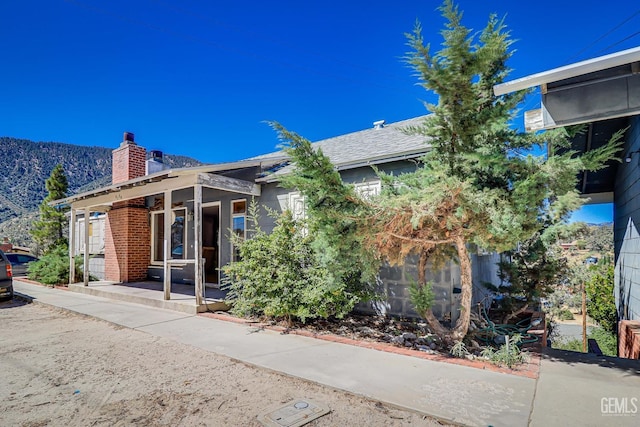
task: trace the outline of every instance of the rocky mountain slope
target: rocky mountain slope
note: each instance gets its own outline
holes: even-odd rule
[[[13,244],[29,246],[31,241],[28,231],[39,205],[47,194],[45,182],[57,164],[62,164],[69,183],[69,195],[108,185],[111,178],[111,148],[82,146],[53,142],[37,142],[9,137],[0,137],[0,238],[8,237]],[[165,162],[172,167],[186,167],[200,165],[197,160],[182,156],[165,155]]]

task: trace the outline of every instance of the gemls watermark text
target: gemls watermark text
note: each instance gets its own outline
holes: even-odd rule
[[[638,412],[638,397],[603,397],[601,400],[601,412],[603,416],[635,416]]]

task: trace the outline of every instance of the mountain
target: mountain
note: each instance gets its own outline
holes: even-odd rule
[[[62,164],[69,183],[68,196],[111,184],[111,148],[82,146],[53,142],[35,142],[28,140],[0,136],[0,209],[0,238],[9,237],[10,241],[17,245],[30,246],[31,239],[28,233],[29,225],[33,220],[40,204],[47,194],[45,182],[57,164]],[[184,156],[164,155],[164,162],[174,168],[196,166],[202,164],[197,160]]]

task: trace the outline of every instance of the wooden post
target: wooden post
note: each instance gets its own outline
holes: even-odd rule
[[[171,191],[164,191],[164,225],[163,229],[164,237],[163,251],[164,283],[164,300],[170,300],[171,282],[171,267],[169,263],[169,259],[171,256],[171,247],[170,243],[172,238],[171,233]]]
[[[75,283],[75,255],[76,245],[75,247],[76,239],[76,210],[72,207],[70,211],[69,232],[69,284]]]
[[[582,330],[583,348],[583,352],[586,353],[587,351],[587,331],[586,320],[587,316],[586,309],[586,290],[584,282],[582,285]]]
[[[193,207],[194,215],[194,239],[195,261],[194,265],[195,283],[195,293],[196,305],[198,306],[202,304],[202,299],[204,286],[203,281],[202,254],[203,256],[202,245],[202,185],[196,184],[194,187],[194,203]]]
[[[85,208],[84,213],[84,247],[83,270],[83,278],[84,286],[88,286],[89,278],[89,262],[90,242],[89,237],[90,213],[90,208]]]

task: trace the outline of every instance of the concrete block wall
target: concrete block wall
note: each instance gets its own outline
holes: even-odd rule
[[[419,314],[415,310],[410,298],[409,287],[417,278],[417,263],[415,259],[411,259],[402,266],[387,266],[380,269],[379,280],[376,290],[381,299],[377,301],[360,303],[355,309],[360,312],[404,317],[409,318],[420,318]],[[457,306],[454,301],[460,294],[454,293],[453,289],[459,287],[460,279],[460,271],[458,265],[452,262],[448,262],[437,271],[429,262],[426,269],[426,280],[432,282],[435,299],[432,308],[435,316],[442,320],[457,320],[457,313],[452,312],[452,308]]]
[[[631,153],[631,161],[621,163],[618,168],[614,193],[614,243],[616,258],[614,295],[618,309],[618,315],[621,320],[640,320],[640,235],[637,230],[640,223],[640,151],[640,116],[635,116],[630,119],[630,127],[626,135],[625,156]]]

